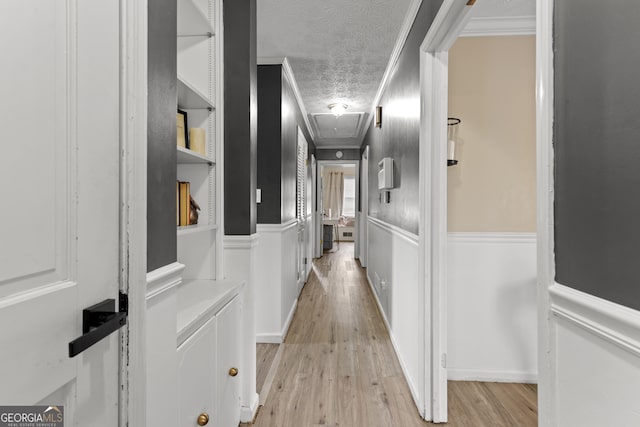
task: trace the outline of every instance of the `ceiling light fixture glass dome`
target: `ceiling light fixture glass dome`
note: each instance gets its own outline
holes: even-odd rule
[[[334,116],[338,117],[344,114],[345,113],[348,106],[347,104],[339,103],[333,103],[328,106],[331,112]]]

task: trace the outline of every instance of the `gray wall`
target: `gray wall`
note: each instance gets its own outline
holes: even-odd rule
[[[258,205],[258,223],[283,223],[296,217],[297,149],[298,126],[302,129],[309,145],[308,150],[309,160],[315,148],[291,86],[285,77],[281,65],[259,65],[258,70],[258,176],[258,186],[262,191],[262,203]],[[294,114],[282,115],[283,105],[285,110]]]
[[[282,174],[281,155],[281,133],[282,73],[280,65],[260,65],[257,72],[258,80],[258,157],[257,172],[258,186],[261,190],[262,202],[257,206],[258,223],[271,224],[281,224],[281,178]]]
[[[177,261],[175,196],[176,166],[176,132],[175,119],[177,102],[176,97],[176,0],[157,0],[149,3],[148,12],[148,143],[147,206],[147,270],[151,271]]]
[[[640,39],[640,3],[635,1],[562,0],[556,3],[554,32],[555,54],[555,230],[556,280],[565,285],[640,310],[640,298],[638,250],[640,246],[640,198],[637,193],[640,186],[640,85],[637,80],[640,67],[640,50],[637,46]]]
[[[257,209],[255,200],[257,176],[257,108],[256,33],[256,0],[235,0],[224,2],[224,84],[225,130],[224,143],[225,235],[250,235],[256,232]]]
[[[419,137],[420,115],[420,80],[419,75],[420,67],[419,48],[437,12],[442,4],[442,0],[423,1],[394,71],[380,103],[383,108],[382,128],[375,128],[372,122],[362,145],[370,145],[369,160],[369,215],[413,233],[417,234],[419,227]],[[394,161],[394,188],[391,192],[389,205],[379,202],[379,192],[377,188],[377,180],[378,162],[385,157],[392,157]],[[392,105],[403,105],[403,109],[391,108]]]

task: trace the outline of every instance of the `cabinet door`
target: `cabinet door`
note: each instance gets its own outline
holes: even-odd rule
[[[216,362],[216,319],[212,318],[181,345],[178,349],[178,393],[180,402],[179,411],[179,427],[193,427],[198,426],[198,416],[205,415],[213,420],[215,416],[215,388],[216,374],[215,370]],[[209,420],[209,426],[218,425]]]
[[[217,385],[217,392],[218,410],[216,427],[237,427],[240,419],[240,383],[243,372],[238,371],[240,359],[240,307],[239,300],[237,296],[216,315],[217,321],[218,336],[217,345],[218,355],[217,374],[218,378]]]

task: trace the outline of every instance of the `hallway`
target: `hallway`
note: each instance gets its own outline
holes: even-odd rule
[[[353,244],[341,242],[335,251],[315,261],[311,277],[301,293],[296,314],[281,350],[281,360],[269,394],[255,421],[255,426],[286,427],[320,426],[373,427],[403,427],[431,425],[420,418],[404,378],[382,319],[367,283],[365,272],[353,258]],[[476,383],[450,383],[450,426],[536,426],[536,386],[526,385]]]

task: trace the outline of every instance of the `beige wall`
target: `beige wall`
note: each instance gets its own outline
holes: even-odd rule
[[[460,118],[457,149],[459,164],[448,168],[448,231],[519,232],[534,232],[536,227],[536,204],[535,115],[535,38],[531,36],[495,37],[460,38],[449,52],[449,116]]]

